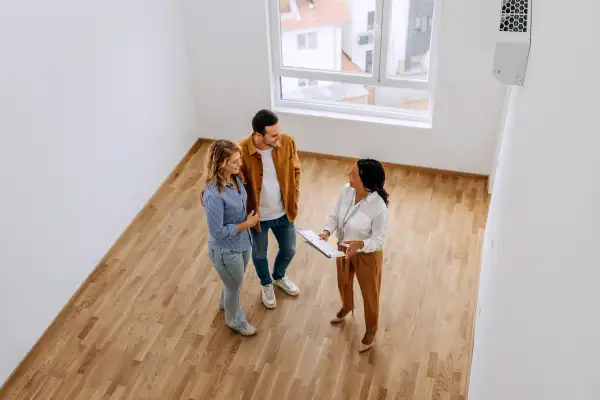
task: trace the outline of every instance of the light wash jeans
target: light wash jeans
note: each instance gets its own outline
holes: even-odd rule
[[[243,252],[237,252],[224,248],[213,246],[209,246],[209,256],[214,266],[222,281],[223,285],[220,302],[220,307],[225,310],[225,317],[227,326],[234,330],[238,331],[244,328],[247,323],[245,316],[241,309],[240,298],[240,294],[245,272],[250,256],[250,249]]]

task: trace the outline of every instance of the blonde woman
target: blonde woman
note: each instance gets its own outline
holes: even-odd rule
[[[208,246],[210,258],[223,283],[220,307],[225,310],[226,323],[229,327],[244,336],[251,336],[257,334],[257,329],[249,323],[241,309],[240,294],[246,267],[249,261],[252,244],[252,239],[249,229],[257,224],[260,216],[253,210],[248,213],[246,208],[247,194],[244,185],[244,179],[240,170],[241,164],[241,149],[234,143],[227,140],[218,140],[210,147],[207,165],[207,173],[206,186],[202,194],[202,202],[204,206],[210,235]]]

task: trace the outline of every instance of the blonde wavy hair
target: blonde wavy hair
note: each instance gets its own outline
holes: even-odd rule
[[[221,176],[221,173],[226,163],[234,154],[239,153],[241,154],[241,148],[234,142],[227,140],[217,140],[209,148],[207,159],[207,168],[206,185],[215,184],[219,191],[223,191],[225,184]],[[244,178],[241,170],[236,176],[244,183]]]

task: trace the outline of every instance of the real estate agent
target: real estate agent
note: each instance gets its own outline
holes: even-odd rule
[[[383,250],[388,222],[388,194],[384,188],[385,172],[381,163],[371,159],[362,159],[354,164],[349,174],[349,182],[344,188],[320,236],[324,240],[328,240],[331,234],[335,232],[338,239],[339,250],[346,252],[346,256],[336,259],[338,287],[343,305],[331,322],[336,323],[343,321],[347,314],[354,310],[353,283],[356,275],[363,298],[366,330],[359,347],[360,352],[366,351],[373,346],[378,327],[379,305],[379,298],[382,276]]]

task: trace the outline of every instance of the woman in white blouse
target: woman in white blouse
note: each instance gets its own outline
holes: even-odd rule
[[[344,188],[320,236],[324,240],[328,240],[331,234],[335,232],[340,250],[345,252],[347,256],[336,259],[338,285],[342,302],[342,307],[330,322],[339,323],[354,309],[353,294],[353,283],[355,274],[363,297],[366,331],[359,348],[360,353],[373,347],[378,325],[379,303],[383,258],[383,249],[388,221],[388,194],[384,188],[385,178],[385,170],[380,162],[370,159],[362,159],[354,164],[349,175],[349,183]]]

